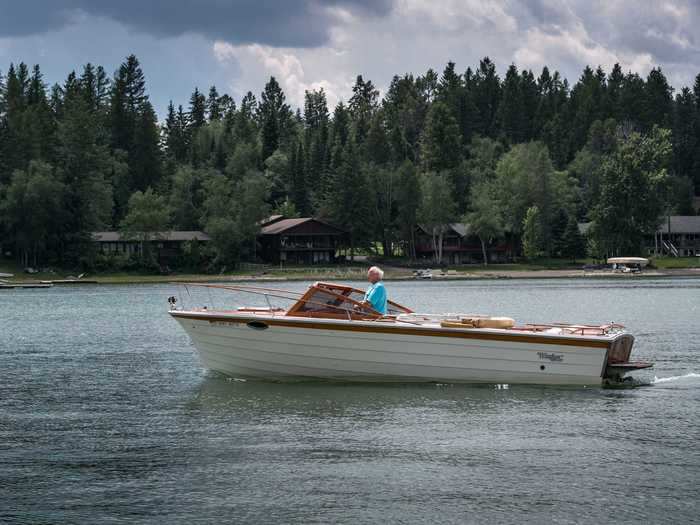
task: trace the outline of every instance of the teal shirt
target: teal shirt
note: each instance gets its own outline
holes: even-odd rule
[[[375,310],[384,315],[387,313],[387,297],[386,290],[382,282],[378,281],[368,287],[365,295],[364,300],[370,303]]]

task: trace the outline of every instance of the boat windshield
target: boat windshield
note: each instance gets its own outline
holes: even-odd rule
[[[355,318],[362,317],[381,317],[381,315],[369,306],[362,304],[364,297],[364,291],[347,286],[331,283],[316,283],[288,310],[287,315],[297,315],[319,317]],[[411,310],[392,301],[388,301],[387,315],[392,316],[411,312]]]

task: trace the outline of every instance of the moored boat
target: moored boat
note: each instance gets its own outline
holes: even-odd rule
[[[171,297],[170,315],[178,321],[191,338],[205,367],[237,378],[281,381],[304,380],[395,382],[596,385],[621,382],[629,372],[650,367],[651,363],[629,361],[634,339],[621,325],[528,324],[518,325],[511,319],[468,314],[421,314],[389,300],[387,315],[381,315],[362,301],[365,292],[349,286],[318,282],[297,297],[294,292],[257,287],[226,285],[191,285],[255,293],[296,301],[288,309],[269,307],[243,307],[233,310],[218,310],[203,308],[180,309],[175,307],[176,299]]]

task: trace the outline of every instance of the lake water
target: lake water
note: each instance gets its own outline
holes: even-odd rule
[[[700,279],[625,280],[504,280],[469,282],[389,282],[390,297],[419,311],[449,311],[507,315],[519,321],[622,322],[637,336],[633,358],[656,361],[656,368],[637,374],[648,386],[626,389],[534,387],[528,386],[271,384],[235,381],[201,368],[186,335],[168,315],[166,298],[179,290],[171,285],[93,286],[0,291],[0,523],[375,523],[687,523],[700,520]],[[204,295],[199,301],[216,305],[225,301],[220,295]],[[303,289],[306,283],[282,283],[273,286]]]

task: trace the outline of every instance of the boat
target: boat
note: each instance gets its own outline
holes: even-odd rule
[[[226,309],[179,307],[177,297],[170,297],[170,314],[189,335],[205,367],[236,378],[275,381],[315,380],[353,382],[404,382],[585,385],[619,384],[631,379],[628,373],[653,366],[649,362],[629,361],[635,337],[618,324],[591,325],[558,323],[517,325],[513,319],[471,314],[423,314],[391,301],[385,316],[363,303],[364,292],[354,287],[335,283],[317,282],[301,293],[254,286],[218,284],[197,284],[187,285],[259,294],[265,297],[267,306]],[[274,307],[270,299],[282,299],[294,302],[289,308]]]
[[[607,259],[607,263],[611,265],[614,271],[626,273],[632,273],[641,272],[641,270],[649,264],[649,259],[638,257],[612,257]]]

